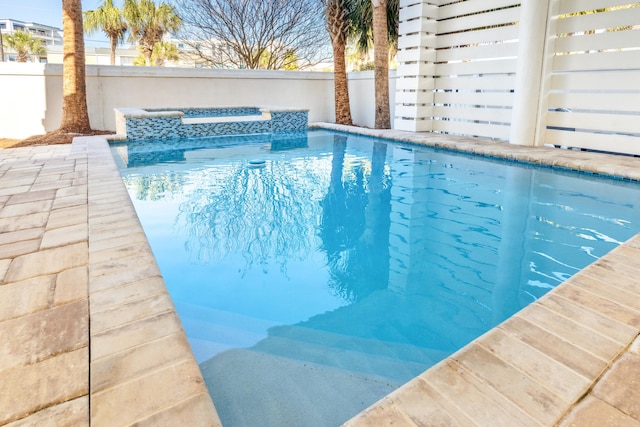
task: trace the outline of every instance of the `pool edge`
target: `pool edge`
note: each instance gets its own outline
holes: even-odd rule
[[[89,388],[91,425],[154,425],[160,422],[164,425],[202,425],[221,426],[220,421],[165,284],[113,157],[106,138],[102,137],[75,138],[73,144],[86,144],[88,161],[88,198],[90,361],[89,371],[90,375]]]

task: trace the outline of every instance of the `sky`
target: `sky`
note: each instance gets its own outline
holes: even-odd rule
[[[62,28],[62,0],[0,0],[0,18],[9,18],[24,21],[37,23]],[[108,39],[100,32],[85,37],[85,44],[89,46],[109,47]],[[91,10],[97,8],[102,2],[102,0],[82,0],[83,10]],[[121,1],[114,1],[116,5],[121,4]]]

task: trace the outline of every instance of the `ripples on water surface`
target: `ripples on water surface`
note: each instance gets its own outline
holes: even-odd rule
[[[320,130],[299,133],[115,145],[113,149],[121,163],[122,173],[224,425],[338,425],[524,307],[640,230],[640,187],[636,184],[521,165]],[[264,165],[251,165],[250,160],[264,160]]]

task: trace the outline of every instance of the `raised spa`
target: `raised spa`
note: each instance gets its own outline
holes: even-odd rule
[[[119,135],[123,135],[129,140],[162,140],[174,138],[193,138],[226,135],[257,134],[276,132],[306,130],[308,126],[308,110],[277,107],[255,107],[248,107],[177,108],[115,108],[116,130]]]

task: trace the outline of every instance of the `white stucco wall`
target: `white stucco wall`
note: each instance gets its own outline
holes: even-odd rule
[[[375,104],[374,81],[374,71],[370,70],[349,74],[349,91],[352,120],[354,124],[367,127],[373,128],[375,124]],[[394,118],[395,112],[396,74],[396,70],[389,70],[390,113],[390,117]]]
[[[115,131],[115,117],[113,109],[119,107],[190,107],[270,105],[309,109],[309,122],[322,121],[331,122],[335,120],[333,88],[333,77],[332,73],[284,71],[184,69],[178,68],[102,66],[87,66],[87,100],[91,124],[94,129]],[[11,138],[21,138],[57,129],[60,123],[62,100],[62,64],[0,63],[0,137]],[[372,71],[350,74],[350,95],[354,122],[363,126],[374,127],[374,88]],[[390,87],[391,107],[395,90],[395,73],[391,72]]]
[[[0,65],[0,137],[11,138],[22,138],[37,134],[42,134],[45,128],[48,93],[44,71],[44,65],[35,63],[23,63],[23,64],[3,62]]]

